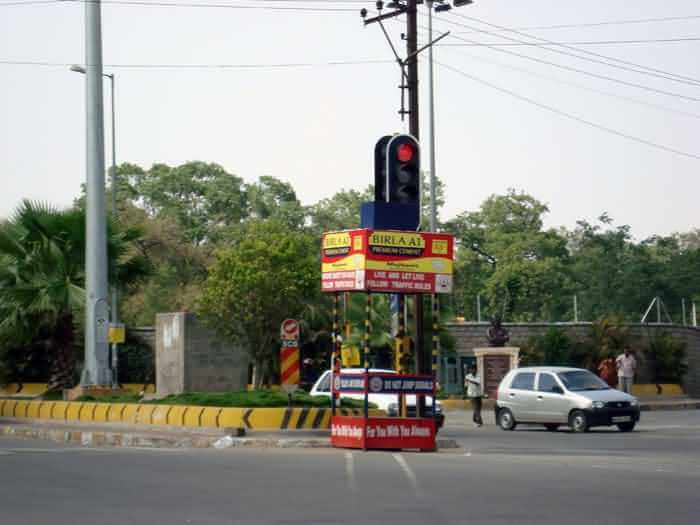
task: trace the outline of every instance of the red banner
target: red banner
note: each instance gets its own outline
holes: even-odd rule
[[[333,416],[331,422],[331,442],[334,447],[349,448],[388,449],[408,449],[435,450],[436,446],[435,420],[428,418],[369,418],[345,416]]]

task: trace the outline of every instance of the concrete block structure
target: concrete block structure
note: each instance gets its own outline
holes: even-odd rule
[[[156,366],[156,395],[159,397],[187,392],[217,392],[246,390],[248,374],[248,358],[243,349],[222,340],[211,330],[202,325],[193,313],[179,312],[158,314],[156,318],[155,356]]]

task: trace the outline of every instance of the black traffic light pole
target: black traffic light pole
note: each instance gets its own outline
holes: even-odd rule
[[[417,35],[417,0],[408,0],[407,9],[407,30],[406,34],[407,56],[407,80],[409,96],[409,133],[420,143],[419,116],[418,78]],[[424,354],[424,337],[423,296],[419,294],[414,294],[415,349],[415,360],[417,373],[426,375],[429,371]],[[418,417],[425,417],[425,399],[422,395],[416,399]]]

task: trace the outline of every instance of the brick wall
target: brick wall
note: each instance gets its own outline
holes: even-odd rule
[[[670,324],[651,325],[629,324],[632,341],[632,346],[642,348],[648,346],[649,333],[660,330],[670,333],[674,338],[682,340],[686,343],[687,361],[689,370],[684,381],[684,388],[688,394],[694,397],[700,397],[700,328]],[[561,328],[572,340],[583,340],[590,336],[591,323],[504,323],[510,334],[510,340],[509,345],[522,347],[532,336],[542,336],[552,327]],[[457,323],[448,323],[448,328],[456,342],[456,351],[461,354],[469,354],[475,348],[488,346],[486,335],[489,323],[459,322]],[[650,374],[642,360],[637,380],[641,382],[649,382]]]

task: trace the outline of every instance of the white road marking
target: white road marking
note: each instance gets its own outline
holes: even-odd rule
[[[463,455],[466,457],[470,457],[472,456],[472,452],[471,449],[468,449],[466,453]]]
[[[357,487],[355,479],[355,475],[354,460],[352,452],[346,450],[345,455],[345,463],[347,479],[348,487],[351,492],[356,493],[357,491]]]
[[[418,483],[417,478],[415,474],[401,454],[397,453],[392,454],[392,455],[399,465],[407,477],[413,488],[416,494],[418,494]]]

